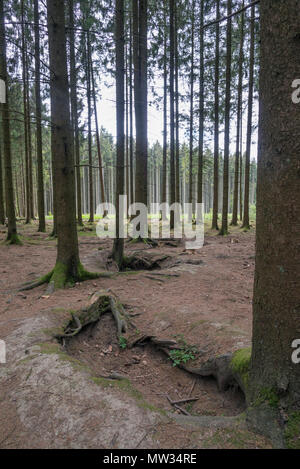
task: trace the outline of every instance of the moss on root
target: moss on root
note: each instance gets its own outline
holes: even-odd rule
[[[249,376],[249,372],[251,357],[251,348],[244,348],[246,349],[241,349],[235,352],[232,357],[230,365],[231,369],[234,374],[234,375],[239,376],[245,389],[247,388],[248,384]]]
[[[9,235],[7,238],[5,243],[8,245],[21,245],[23,244],[20,239],[18,235],[15,233],[16,234]]]

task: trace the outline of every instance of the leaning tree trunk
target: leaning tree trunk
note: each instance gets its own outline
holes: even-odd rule
[[[67,65],[65,19],[64,3],[58,0],[47,0],[48,33],[49,37],[49,54],[51,74],[50,87],[52,134],[51,142],[52,146],[53,176],[55,183],[56,224],[58,241],[56,266],[53,271],[43,280],[53,282],[55,288],[60,288],[71,282],[89,278],[89,274],[84,271],[80,263],[79,258],[76,219],[75,188],[75,174],[72,133],[70,118],[70,109]]]
[[[248,112],[247,135],[246,153],[245,174],[244,199],[244,207],[243,228],[250,229],[249,210],[249,202],[250,180],[250,158],[251,148],[252,126],[252,119],[253,97],[254,73],[255,40],[255,5],[251,9],[251,24],[250,29],[251,33],[250,55],[249,74],[248,104]]]
[[[212,229],[218,230],[218,214],[219,182],[219,73],[220,37],[220,26],[218,21],[220,17],[220,0],[217,0],[216,5],[216,22],[217,20],[216,29],[215,54],[215,75],[214,98],[214,187],[213,206],[212,225]]]
[[[222,220],[222,226],[220,232],[221,235],[228,235],[228,209],[229,187],[229,173],[230,129],[230,116],[231,94],[231,64],[232,42],[232,22],[231,18],[232,6],[232,0],[227,0],[227,13],[228,19],[227,23],[226,52],[226,82],[225,105],[225,120],[224,143],[224,158],[223,181],[223,197]]]
[[[299,138],[300,118],[299,105],[292,101],[292,82],[300,76],[300,62],[294,58],[299,56],[300,44],[299,28],[300,20],[299,0],[288,0],[284,2],[274,2],[274,0],[264,0],[261,4],[261,47],[260,102],[258,168],[256,264],[253,315],[253,346],[248,399],[249,405],[248,418],[261,431],[273,437],[278,443],[291,448],[300,448],[300,370],[299,355],[292,347],[293,342],[300,339],[300,279],[299,274],[300,166],[299,162],[300,144]],[[292,361],[293,350],[295,355]]]
[[[36,108],[36,134],[37,172],[38,212],[39,222],[38,231],[42,232],[46,231],[45,213],[44,196],[44,189],[43,166],[42,139],[41,112],[41,101],[40,78],[40,50],[39,19],[39,11],[38,0],[34,0],[35,44],[35,86]]]
[[[8,228],[7,241],[12,244],[19,244],[20,242],[17,233],[14,199],[12,168],[11,141],[10,138],[10,121],[8,97],[8,82],[7,67],[6,50],[5,27],[3,5],[3,0],[0,0],[0,79],[5,83],[6,97],[6,103],[0,104],[2,112],[3,141],[4,159],[5,190],[6,200],[6,212],[8,220]]]
[[[116,0],[115,7],[115,33],[116,55],[116,84],[117,128],[117,161],[116,184],[116,237],[114,241],[113,254],[113,258],[121,270],[124,258],[124,240],[120,225],[119,226],[120,214],[123,221],[122,207],[120,205],[120,196],[124,195],[124,152],[125,148],[124,127],[124,112],[125,108],[124,97],[124,68],[125,64],[124,57],[124,48],[125,44],[124,35],[124,0]]]

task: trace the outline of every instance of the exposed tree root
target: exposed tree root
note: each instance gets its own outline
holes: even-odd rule
[[[22,285],[18,291],[28,291],[47,283],[51,285],[51,293],[55,290],[63,288],[67,286],[71,286],[78,282],[100,278],[111,278],[116,274],[109,272],[104,272],[94,273],[86,271],[80,263],[78,269],[77,275],[71,275],[69,274],[65,265],[61,263],[57,263],[54,269],[44,276],[40,278],[33,282],[29,282]]]
[[[151,270],[160,269],[162,262],[169,258],[167,255],[163,256],[151,256],[146,254],[144,255],[133,255],[129,257],[124,257],[123,263],[122,270]]]
[[[129,319],[122,305],[114,294],[106,291],[101,291],[94,294],[91,299],[89,307],[81,310],[76,315],[72,314],[72,319],[61,334],[56,334],[55,337],[60,340],[71,338],[79,334],[83,328],[98,322],[103,314],[110,312],[114,318],[117,328],[117,335],[119,339],[122,334],[126,332],[130,323]]]
[[[140,237],[136,238],[131,238],[128,240],[128,244],[136,244],[141,243],[155,247],[158,247],[158,242],[155,240],[151,238],[143,238]]]

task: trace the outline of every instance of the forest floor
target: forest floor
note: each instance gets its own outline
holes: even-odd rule
[[[163,256],[170,256],[154,271],[127,272],[78,284],[71,288],[47,294],[45,285],[27,292],[17,292],[21,284],[35,279],[51,270],[56,260],[56,241],[48,237],[52,224],[48,224],[48,234],[36,233],[37,227],[34,221],[30,226],[19,222],[18,229],[22,236],[23,246],[10,246],[0,243],[0,338],[7,343],[7,363],[0,365],[0,447],[9,448],[269,448],[269,442],[247,430],[242,414],[245,408],[244,398],[240,390],[232,388],[220,393],[213,378],[198,378],[174,365],[173,361],[149,344],[132,348],[127,346],[135,333],[137,338],[145,335],[180,342],[185,352],[181,359],[190,358],[195,364],[206,361],[209,357],[231,352],[251,345],[252,297],[254,266],[254,229],[245,233],[239,228],[231,228],[229,237],[221,237],[207,229],[204,248],[197,251],[185,251],[184,244],[173,247],[163,243],[154,248],[143,244],[126,244],[127,253],[139,252],[159,259]],[[93,329],[88,328],[62,346],[53,337],[53,330],[71,313],[88,305],[91,295],[100,290],[108,290],[118,296],[134,324],[134,330],[121,344],[117,338],[115,325],[110,315],[104,315]],[[107,267],[107,258],[112,245],[111,241],[98,239],[92,226],[87,224],[79,233],[80,255],[84,267],[91,271],[115,270],[113,264]],[[169,400],[177,401],[194,397],[195,401],[180,405],[181,410],[171,405]],[[118,381],[105,378],[115,372],[126,379]],[[0,242],[5,239],[6,227],[0,227]]]

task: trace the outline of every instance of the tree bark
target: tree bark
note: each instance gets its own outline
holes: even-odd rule
[[[238,92],[237,115],[237,130],[236,145],[235,168],[234,190],[233,201],[233,209],[232,220],[231,225],[236,226],[238,223],[238,190],[239,186],[240,156],[240,132],[242,121],[241,122],[242,105],[243,83],[243,68],[244,54],[243,50],[244,44],[244,11],[241,15],[240,34],[239,64],[238,83]],[[243,5],[244,7],[244,0]]]
[[[148,148],[147,133],[147,43],[147,0],[133,0],[133,38],[134,60],[134,85],[135,107],[136,135],[136,166],[135,189],[135,201],[143,204],[147,206],[147,184],[144,182],[147,181]]]
[[[292,84],[296,77],[300,77],[300,62],[294,58],[299,56],[300,46],[299,28],[300,20],[299,0],[289,0],[283,3],[266,0],[260,4],[261,18],[260,116],[259,121],[258,178],[257,204],[256,261],[253,313],[253,340],[252,359],[249,380],[250,386],[248,399],[249,403],[248,417],[253,425],[286,447],[300,449],[300,365],[293,362],[291,357],[294,350],[292,346],[293,341],[300,338],[300,314],[299,245],[300,196],[299,185],[300,170],[299,161],[300,144],[299,139],[300,118],[299,105],[292,101]]]
[[[38,0],[34,0],[34,18],[35,28],[34,26],[35,34],[35,87],[36,109],[36,142],[37,164],[37,185],[38,213],[39,221],[38,232],[46,232],[44,193],[43,161],[42,142],[41,108],[40,72],[40,50],[39,19],[39,11]]]
[[[244,201],[244,207],[243,228],[250,229],[249,210],[249,202],[250,180],[250,157],[251,149],[252,127],[252,120],[253,98],[254,74],[254,67],[255,45],[255,5],[251,9],[251,20],[250,31],[251,31],[250,48],[249,78],[248,99],[248,112],[247,135],[246,153],[245,172]]]
[[[0,104],[2,112],[3,139],[4,161],[5,186],[6,206],[6,210],[8,221],[8,228],[7,241],[12,244],[19,244],[20,242],[17,233],[14,199],[12,168],[11,141],[10,138],[9,92],[8,85],[7,62],[6,53],[5,24],[3,5],[3,0],[0,0],[0,79],[5,83],[6,97],[6,103]]]
[[[189,140],[189,204],[191,204],[191,211],[189,214],[189,218],[191,219],[194,213],[194,196],[193,192],[194,186],[193,163],[193,146],[194,138],[193,134],[194,126],[194,47],[195,39],[194,35],[195,27],[195,0],[193,0],[192,5],[192,10],[191,15],[192,19],[191,30],[191,60],[190,83],[190,117]]]
[[[200,13],[200,70],[199,83],[200,87],[199,92],[199,132],[198,155],[198,195],[197,202],[202,205],[203,199],[203,195],[202,197],[203,189],[203,157],[204,135],[204,31],[203,27],[204,23],[204,0],[201,0]]]
[[[169,20],[170,22],[170,28],[169,32],[170,36],[170,72],[169,76],[170,88],[170,205],[174,204],[176,199],[175,184],[175,118],[174,95],[174,64],[175,57],[174,16],[174,0],[169,0],[170,16]],[[175,220],[174,211],[172,210],[170,214],[170,229],[174,229],[175,224]]]
[[[212,225],[212,229],[218,230],[218,211],[219,201],[218,203],[219,195],[219,66],[220,44],[219,46],[220,38],[220,26],[218,21],[216,25],[215,55],[215,75],[214,98],[214,187],[213,208]],[[216,22],[220,17],[220,0],[216,0]]]
[[[75,191],[75,176],[73,144],[70,117],[70,110],[66,46],[65,18],[64,3],[59,0],[47,0],[47,13],[49,44],[49,57],[51,73],[50,86],[52,133],[51,139],[53,168],[53,179],[55,183],[56,214],[57,236],[58,237],[56,266],[51,274],[50,281],[54,283],[54,288],[61,288],[71,282],[78,281],[90,278],[89,274],[85,272],[79,261],[78,241],[77,237]]]
[[[90,214],[89,218],[89,222],[92,223],[94,222],[94,195],[93,172],[92,144],[92,139],[91,118],[92,114],[91,103],[91,54],[90,35],[88,31],[87,36],[87,55],[86,72],[87,92],[88,114],[88,149],[89,171],[89,210]]]
[[[69,15],[70,29],[69,33],[70,47],[70,88],[72,124],[74,139],[75,160],[76,168],[76,185],[77,207],[77,221],[80,226],[84,225],[83,224],[82,216],[81,185],[80,153],[80,150],[78,121],[77,84],[77,77],[75,53],[75,45],[74,22],[74,4],[73,0],[69,0]],[[76,0],[75,3],[76,6]]]
[[[228,209],[229,187],[229,156],[230,134],[230,117],[231,95],[231,65],[232,43],[232,21],[230,16],[232,9],[232,0],[227,0],[227,14],[229,18],[227,21],[226,48],[226,80],[225,113],[224,149],[224,158],[223,181],[223,198],[222,221],[222,225],[220,233],[222,235],[228,235]]]
[[[165,1],[163,5],[164,11],[164,67],[163,78],[164,82],[163,111],[163,157],[162,180],[162,197],[161,202],[166,204],[167,200],[167,96],[168,98],[167,81],[168,77],[167,70],[167,26],[166,22],[167,14],[166,12],[167,6]],[[163,220],[166,220],[166,214],[162,211],[161,216]]]
[[[124,112],[125,108],[124,95],[124,73],[125,69],[124,52],[125,41],[124,34],[124,0],[116,0],[115,5],[115,33],[116,55],[116,85],[117,139],[117,162],[116,185],[116,239],[114,240],[113,257],[119,268],[121,270],[124,259],[124,239],[121,232],[119,223],[120,215],[123,220],[122,206],[121,208],[119,197],[125,194],[124,175],[124,163],[125,149],[124,126]]]
[[[0,145],[0,224],[4,225],[5,221],[5,214],[4,201],[3,182],[3,178],[2,159],[3,159],[2,152],[1,143]]]

